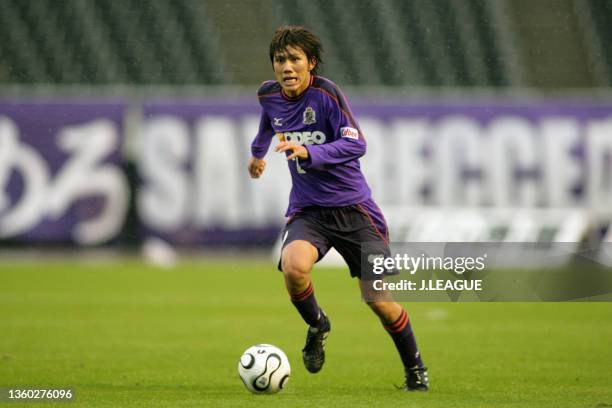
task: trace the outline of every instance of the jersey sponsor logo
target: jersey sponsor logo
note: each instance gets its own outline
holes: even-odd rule
[[[273,120],[273,125],[276,126],[282,126],[282,118],[280,118],[274,117]]]
[[[359,136],[359,132],[354,128],[348,127],[343,127],[341,128],[340,129],[341,137],[353,139],[358,140]]]
[[[303,124],[309,125],[317,123],[316,122],[316,113],[313,108],[309,106],[305,110],[303,114]]]
[[[277,137],[282,141],[295,142],[301,145],[322,144],[326,142],[326,136],[323,132],[319,131],[308,132],[307,130],[302,132],[291,132],[277,133]]]

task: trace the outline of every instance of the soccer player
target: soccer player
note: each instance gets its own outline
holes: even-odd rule
[[[348,264],[351,276],[359,278],[361,289],[365,290],[373,278],[362,274],[361,261],[366,242],[378,254],[389,254],[387,225],[380,210],[372,198],[370,189],[360,169],[359,158],[366,152],[366,140],[342,92],[333,82],[316,74],[321,63],[322,45],[316,35],[301,26],[282,26],[276,30],[271,42],[269,52],[276,80],[263,82],[258,91],[258,99],[263,109],[259,130],[251,146],[252,157],[247,168],[252,178],[260,178],[265,168],[264,157],[275,134],[280,140],[274,151],[286,154],[292,179],[292,186],[287,213],[288,220],[282,235],[283,241],[279,268],[284,274],[285,284],[293,304],[309,327],[303,354],[303,362],[308,372],[315,373],[321,370],[325,359],[325,343],[331,328],[330,320],[317,303],[311,278],[312,267],[332,247],[338,251]],[[426,391],[428,387],[428,374],[420,355],[407,313],[398,303],[376,299],[367,303],[379,318],[395,344],[405,368],[405,389]]]

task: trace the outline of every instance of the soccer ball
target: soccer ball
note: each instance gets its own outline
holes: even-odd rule
[[[272,345],[266,344],[259,344],[248,348],[242,355],[238,364],[238,372],[246,388],[253,393],[258,393],[272,394],[280,391],[285,387],[290,376],[290,365],[288,359],[282,350]]]

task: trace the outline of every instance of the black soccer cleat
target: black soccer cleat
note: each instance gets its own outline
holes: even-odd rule
[[[429,382],[427,368],[424,366],[416,366],[405,370],[405,384],[401,388],[407,391],[428,391],[429,387]]]
[[[329,320],[324,314],[325,323],[322,327],[318,328],[310,326],[307,332],[306,343],[302,351],[303,353],[303,361],[306,369],[311,373],[316,373],[320,371],[325,361],[325,343],[331,329],[331,325]]]

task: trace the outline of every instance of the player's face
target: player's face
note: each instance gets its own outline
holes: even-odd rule
[[[302,49],[298,47],[287,46],[283,52],[279,52],[274,55],[273,66],[276,78],[287,95],[291,97],[298,96],[308,88],[311,76],[310,72],[316,65],[314,61],[309,61],[306,55]]]

